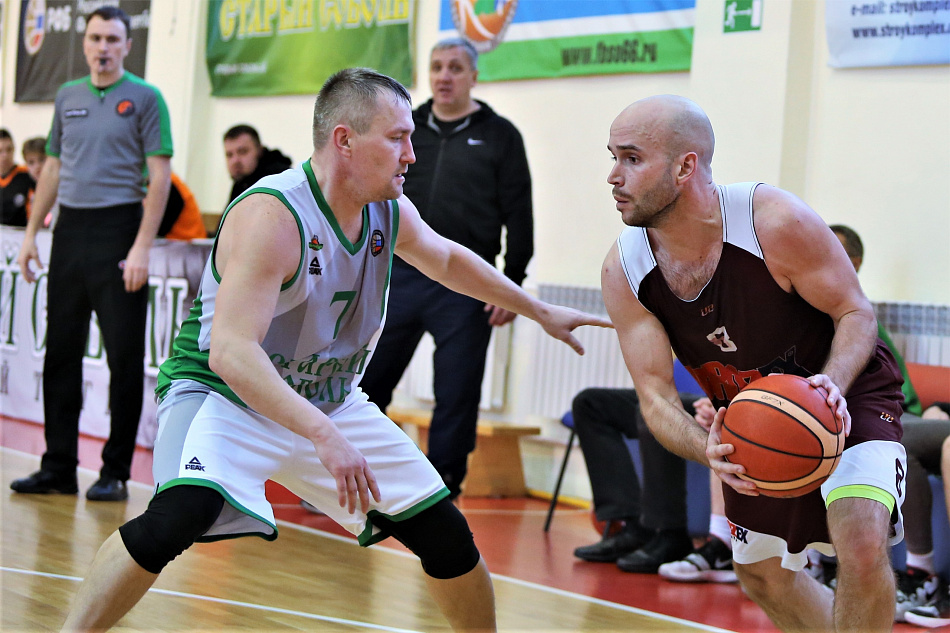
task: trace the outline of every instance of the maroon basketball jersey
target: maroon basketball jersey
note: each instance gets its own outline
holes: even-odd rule
[[[747,383],[773,372],[808,376],[821,372],[830,350],[835,328],[831,317],[810,305],[796,293],[783,291],[770,274],[754,230],[752,201],[757,182],[717,186],[723,225],[723,248],[716,272],[694,300],[682,301],[668,287],[657,264],[644,228],[630,227],[624,230],[618,241],[621,262],[632,290],[643,306],[659,319],[669,336],[674,352],[699,382],[716,407],[725,406]],[[809,543],[829,542],[820,490],[792,499],[741,496],[728,486],[723,486],[727,516],[734,525],[785,539],[790,552],[801,552]],[[891,353],[879,338],[873,357],[846,394],[853,427],[845,448],[870,440],[900,441],[901,375]]]
[[[713,276],[695,299],[686,301],[676,296],[668,286],[657,264],[644,228],[630,227],[624,230],[618,241],[621,262],[631,287],[641,304],[659,319],[669,336],[674,352],[695,377],[717,408],[728,404],[741,388],[758,378],[773,373],[794,374],[807,377],[820,372],[827,358],[835,327],[830,316],[813,307],[795,292],[787,292],[776,283],[768,269],[754,230],[752,204],[753,194],[759,183],[746,182],[717,187],[723,223],[723,247],[720,261]],[[885,351],[882,361],[891,355]]]

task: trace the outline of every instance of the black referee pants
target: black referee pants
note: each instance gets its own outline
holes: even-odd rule
[[[101,476],[128,480],[143,401],[143,382],[148,285],[133,293],[126,292],[120,268],[135,238],[142,216],[142,203],[104,208],[80,209],[61,206],[54,232],[48,269],[47,308],[48,326],[43,378],[46,451],[42,459],[42,469],[72,477],[77,466],[79,416],[83,405],[83,362],[88,340],[91,312],[96,313],[110,372],[109,403],[111,423],[110,436],[103,449]]]

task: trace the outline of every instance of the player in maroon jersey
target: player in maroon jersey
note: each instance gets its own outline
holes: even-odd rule
[[[901,378],[891,353],[877,338],[874,313],[838,240],[816,213],[791,193],[757,182],[720,186],[713,181],[711,167],[715,138],[707,116],[694,102],[668,95],[643,99],[626,108],[612,123],[608,147],[616,162],[607,179],[626,227],[607,257],[601,274],[604,298],[651,430],[669,450],[712,467],[725,484],[726,513],[731,525],[736,572],[747,592],[782,630],[890,630],[894,612],[894,581],[886,545],[902,538],[900,507],[907,461],[900,443]],[[829,392],[829,402],[849,434],[841,464],[820,490],[792,500],[759,496],[754,484],[736,477],[744,468],[722,459],[734,449],[718,440],[726,405],[746,383],[775,372],[802,375]],[[711,429],[704,428],[683,410],[674,387],[670,346],[703,387],[718,410]],[[839,557],[836,595],[803,572],[808,547]]]

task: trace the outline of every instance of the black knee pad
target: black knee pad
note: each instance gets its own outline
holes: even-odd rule
[[[449,579],[459,577],[474,569],[480,559],[480,554],[473,540],[473,536],[463,515],[448,499],[444,499],[429,508],[410,518],[400,521],[395,521],[380,515],[371,517],[372,522],[386,534],[394,537],[420,558],[423,568],[427,575],[437,579]]]
[[[120,527],[119,532],[127,551],[142,568],[154,574],[160,573],[165,566],[189,547],[214,524],[222,509],[225,501],[222,495],[214,489],[203,486],[189,485],[177,485],[162,491],[153,497],[144,513]]]

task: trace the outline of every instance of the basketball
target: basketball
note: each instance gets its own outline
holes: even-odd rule
[[[792,375],[771,375],[754,381],[740,391],[727,408],[722,427],[721,443],[734,445],[735,451],[725,459],[745,467],[747,473],[737,476],[756,484],[761,494],[781,498],[801,496],[818,488],[834,472],[844,448],[845,438],[842,426],[827,403],[827,392],[821,388],[815,388],[803,377]]]

